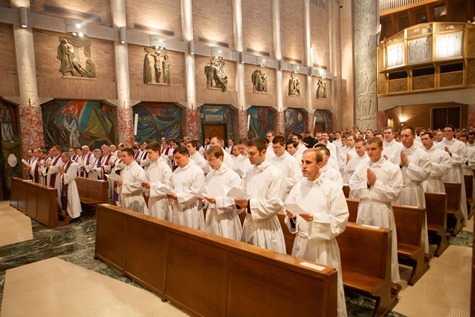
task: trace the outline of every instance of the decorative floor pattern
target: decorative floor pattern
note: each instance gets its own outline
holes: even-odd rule
[[[457,235],[457,236],[450,238],[449,241],[450,245],[472,247],[473,243],[473,232],[462,230]]]

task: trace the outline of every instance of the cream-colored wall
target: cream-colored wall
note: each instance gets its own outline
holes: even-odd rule
[[[40,98],[57,98],[80,99],[116,99],[115,68],[113,42],[89,38],[91,42],[91,59],[96,67],[96,78],[92,79],[76,78],[62,78],[62,74],[59,70],[60,66],[60,61],[56,58],[59,41],[59,37],[63,37],[64,34],[40,30],[34,30],[35,53],[38,89],[38,94]],[[85,65],[85,60],[83,59],[80,64]]]
[[[19,89],[17,72],[15,50],[14,40],[13,33],[13,29],[11,25],[3,24],[0,23],[0,75],[0,96],[19,96]]]

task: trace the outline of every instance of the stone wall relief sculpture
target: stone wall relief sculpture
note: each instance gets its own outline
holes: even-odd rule
[[[63,77],[75,77],[96,78],[95,64],[91,61],[91,41],[88,40],[82,37],[77,37],[69,36],[67,37],[59,37],[59,43],[57,50],[57,59],[61,62],[59,71],[62,73]]]
[[[319,79],[317,83],[317,87],[316,96],[317,99],[326,99],[327,97],[326,85],[326,81],[324,80]]]
[[[166,50],[158,48],[150,47],[145,47],[144,50],[145,51],[144,64],[143,76],[145,84],[149,84],[170,85],[170,64],[169,57]]]
[[[207,80],[206,85],[208,89],[219,89],[226,92],[227,86],[228,78],[224,71],[224,67],[225,63],[223,57],[219,56],[213,56],[206,66],[204,67],[204,71]]]
[[[291,96],[300,96],[300,80],[293,74],[290,75],[288,86],[288,95]]]
[[[267,74],[264,72],[259,68],[260,69],[257,69],[252,73],[251,78],[253,86],[253,92],[258,93],[266,93],[267,91]]]

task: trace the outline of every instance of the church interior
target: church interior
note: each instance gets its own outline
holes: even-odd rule
[[[92,149],[112,144],[191,138],[201,141],[213,136],[234,140],[264,137],[270,129],[287,137],[290,133],[351,131],[355,127],[381,132],[386,126],[398,131],[405,127],[438,130],[449,124],[466,131],[475,130],[475,3],[471,0],[179,0],[85,0],[81,1],[33,0],[0,0],[0,138],[0,316],[219,316],[232,314],[211,310],[204,296],[192,295],[204,304],[195,308],[156,288],[144,277],[125,273],[115,261],[102,254],[96,243],[97,206],[86,210],[81,217],[65,226],[50,227],[21,208],[21,199],[14,197],[12,179],[26,177],[21,162],[29,149],[58,145],[65,149],[87,145]],[[475,316],[473,237],[473,216],[456,236],[451,236],[445,253],[430,259],[430,267],[417,282],[411,283],[411,265],[400,265],[402,288],[382,316]],[[379,302],[350,288],[345,293],[348,316],[371,316]],[[141,254],[145,260],[136,267],[153,266],[146,254]],[[269,312],[254,312],[254,316],[278,316]],[[244,247],[231,245],[242,253],[251,252]],[[336,316],[335,312],[322,312],[320,316]],[[431,241],[431,253],[438,247]]]

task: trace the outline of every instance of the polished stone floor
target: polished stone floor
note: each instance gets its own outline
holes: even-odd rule
[[[125,283],[135,288],[141,287],[100,261],[94,259],[95,235],[95,227],[96,223],[91,214],[86,213],[67,226],[53,229],[48,229],[31,219],[33,239],[0,247],[0,301],[5,305],[9,306],[16,296],[8,296],[9,286],[5,296],[9,303],[3,302],[5,278],[5,272],[10,269],[19,268],[29,268],[28,264],[40,263],[47,259],[67,262]],[[455,242],[462,246],[452,246],[439,258],[434,258],[431,262],[431,268],[425,276],[413,287],[403,283],[403,289],[400,294],[400,302],[389,316],[469,316],[469,308],[468,304],[470,292],[469,278],[471,274],[471,242],[472,236],[471,232],[465,231]],[[370,316],[374,304],[355,294],[347,294],[347,303],[349,316]],[[184,316],[182,312],[167,303],[167,316]],[[444,289],[438,288],[440,281],[439,276],[444,276],[444,283],[449,286]],[[408,275],[409,271],[402,266],[401,273],[403,278]],[[20,316],[31,316],[28,314],[4,315],[2,311],[1,317]],[[152,295],[152,302],[160,302],[159,298]],[[473,228],[473,220],[471,220],[466,228]],[[148,314],[137,314],[130,316],[151,316]],[[43,307],[49,307],[51,303],[45,302]],[[438,292],[428,292],[432,289],[438,289]],[[80,316],[82,315],[66,314],[70,316]],[[21,301],[15,305],[22,306]],[[460,279],[459,273],[464,275]]]

